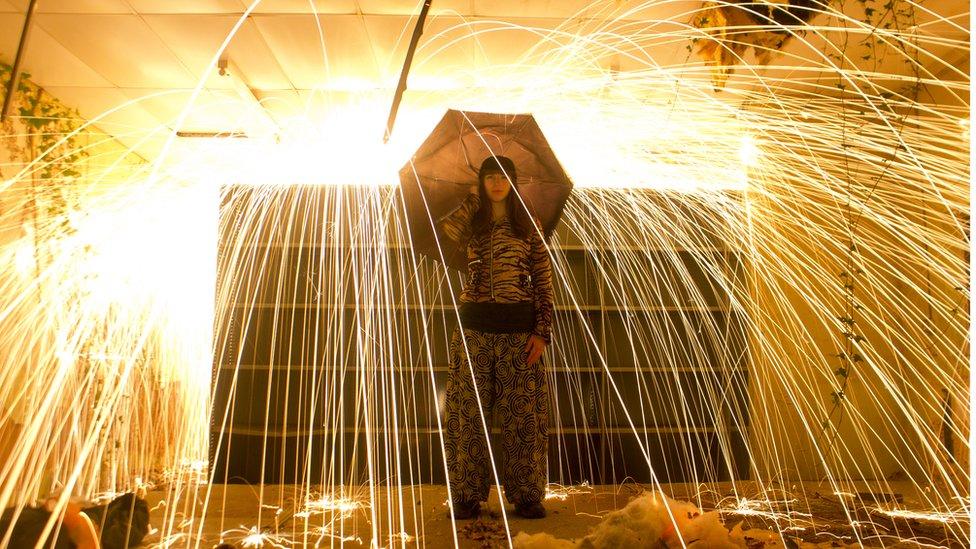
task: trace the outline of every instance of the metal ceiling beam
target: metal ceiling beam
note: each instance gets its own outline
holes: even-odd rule
[[[413,56],[421,35],[422,35],[424,22],[432,2],[432,0],[425,0],[424,4],[420,12],[408,49],[394,97],[387,123],[384,139],[384,144],[389,141],[402,95],[406,87],[407,76],[411,65]]]
[[[21,74],[20,69],[24,53],[31,28],[32,19],[38,4],[37,0],[30,0],[25,19],[18,47],[7,88],[2,108],[0,111],[0,122],[5,121],[9,115],[10,110],[14,94],[18,88]]]

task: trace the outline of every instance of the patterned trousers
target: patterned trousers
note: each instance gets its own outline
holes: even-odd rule
[[[547,378],[543,359],[528,367],[526,348],[529,333],[490,333],[467,329],[463,331],[467,346],[467,356],[461,338],[461,330],[455,329],[450,346],[451,361],[446,390],[445,440],[451,496],[454,503],[487,500],[493,477],[486,439],[475,390],[480,399],[488,429],[492,428],[492,418],[495,413],[501,425],[503,445],[501,475],[505,496],[513,505],[541,502],[545,494],[547,470],[549,396]],[[493,453],[498,456],[498,448],[492,447]]]

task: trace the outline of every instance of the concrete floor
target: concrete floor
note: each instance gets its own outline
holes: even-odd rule
[[[442,547],[456,545],[463,548],[508,547],[508,536],[495,489],[480,519],[452,522],[448,516],[446,487],[437,485],[406,486],[398,490],[378,489],[373,499],[376,508],[369,508],[369,488],[358,488],[356,500],[367,505],[345,511],[321,511],[304,517],[300,513],[304,503],[301,491],[294,486],[266,485],[261,498],[259,488],[246,485],[197,486],[191,497],[175,495],[171,490],[158,489],[147,494],[154,531],[144,542],[151,547],[213,547],[222,540],[236,547],[259,546],[255,537],[247,538],[256,531],[266,534],[264,547],[321,546],[341,545],[368,546],[375,535],[379,546]],[[528,520],[508,515],[508,527],[511,537],[522,531],[529,533],[546,532],[567,539],[583,537],[611,511],[621,508],[650,485],[627,484],[620,486],[570,487],[564,498],[551,498],[545,503],[550,515],[540,520]],[[806,529],[792,531],[801,547],[840,547],[831,543],[854,533],[840,500],[827,486],[803,483],[791,488],[793,494],[782,500],[801,514],[795,523]],[[964,543],[952,540],[969,531],[968,522],[948,528],[938,521],[887,519],[871,513],[872,504],[856,506],[854,516],[868,545],[891,547],[919,547],[920,543],[897,543],[898,538],[916,538],[929,546],[964,547]],[[898,493],[902,499],[901,508],[924,510],[923,499],[908,482],[890,486],[888,491],[866,483],[848,488],[855,493]],[[702,491],[700,505],[704,509],[726,509],[737,504],[731,484],[713,485]],[[722,515],[727,528],[745,520],[743,528],[777,529],[769,516],[728,513]],[[676,499],[695,502],[696,488],[690,485],[664,485],[664,491]],[[754,482],[737,483],[737,493],[747,496],[760,493]],[[199,517],[203,508],[207,509],[201,524]]]

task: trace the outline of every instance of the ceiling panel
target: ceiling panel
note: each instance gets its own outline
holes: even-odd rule
[[[111,14],[127,14],[132,13],[132,9],[126,4],[125,0],[38,0],[37,13],[77,13],[82,14],[86,13]],[[25,12],[29,5],[29,0],[4,0],[12,5],[21,13]]]
[[[205,76],[213,81],[207,83],[215,85],[219,79],[211,79],[218,70],[211,63],[218,50],[238,20],[238,17],[230,15],[198,15],[194,16],[172,15],[147,15],[142,18],[149,26],[179,59],[196,81]]]
[[[481,36],[478,35],[485,29],[497,28],[497,23],[477,23],[473,24],[461,18],[453,17],[439,17],[432,20],[426,27],[411,68],[411,76],[436,77],[458,77],[468,75],[483,66],[484,56],[480,51]]]
[[[243,79],[251,88],[260,89],[289,89],[294,86],[283,70],[275,53],[269,47],[265,39],[259,31],[252,17],[241,27],[228,47],[227,54],[230,60],[234,62],[242,73]]]
[[[481,82],[481,75],[504,79],[511,65],[539,44],[531,61],[557,69],[567,62],[603,69],[612,64],[623,70],[682,69],[690,84],[711,94],[708,69],[685,49],[689,42],[684,37],[668,44],[668,33],[683,34],[680,28],[701,5],[699,0],[593,2],[580,20],[569,19],[589,0],[436,0],[412,68],[405,104],[442,96],[424,91],[444,87],[442,100],[464,97],[465,87]],[[153,128],[162,120],[173,123],[200,77],[249,0],[44,0],[24,63],[34,80],[88,117],[155,90],[182,89],[178,94],[149,98],[112,117],[114,124]],[[228,46],[227,54],[269,110],[279,117],[319,117],[343,104],[361,109],[370,100],[387,108],[422,1],[418,0],[314,0],[321,17],[313,18],[308,0],[264,0]],[[768,68],[738,66],[723,96],[731,97],[763,78],[816,81],[820,92],[830,92],[836,78],[818,69],[817,51],[826,47],[826,38],[810,32],[807,45],[794,39]],[[235,94],[205,93],[182,129],[205,131],[233,131],[241,112],[250,112],[254,103]],[[28,0],[0,0],[0,58],[12,62]],[[938,12],[959,15],[960,30],[945,23],[926,25],[924,16],[919,21],[923,32],[968,43],[969,6],[967,0],[939,0]],[[547,44],[538,32],[558,27],[561,31],[593,37],[607,46],[603,51],[591,43],[577,49],[565,48],[571,41],[562,36]],[[968,70],[969,49],[931,46],[934,54]],[[909,76],[898,51],[882,59],[877,71]],[[852,62],[865,70],[875,70],[872,63],[862,62],[857,47],[851,49]],[[228,88],[228,83],[212,74],[205,83],[212,88]],[[291,91],[291,87],[322,90],[314,93]],[[325,45],[320,44],[317,21],[321,24]],[[926,64],[935,71],[939,64],[930,59]]]
[[[308,135],[336,140],[336,132],[347,132],[349,138],[364,143],[381,143],[384,132],[393,94],[390,88],[364,91],[321,91],[277,92],[268,95],[264,103],[269,111],[281,122],[285,132],[283,136],[286,140]],[[452,105],[453,95],[442,93],[413,92],[408,90],[404,95],[394,128],[394,134],[413,135],[420,133],[414,148],[443,115],[447,107]]]
[[[499,70],[493,72],[492,77],[514,64],[528,62],[554,68],[553,60],[563,63],[609,66],[611,57],[617,56],[622,49],[636,46],[606,34],[606,48],[601,50],[595,41],[583,43],[559,28],[564,20],[551,18],[522,18],[515,21],[479,18],[471,19],[441,17],[432,20],[426,29],[411,70],[411,75],[435,78],[468,78],[488,67],[496,66]],[[684,43],[679,47],[672,45],[665,48],[655,47],[653,62],[666,65],[675,59],[675,52],[686,54]],[[403,53],[397,50],[392,57],[398,62],[402,62]],[[640,52],[645,58],[640,68],[647,68],[649,58],[646,52]],[[675,62],[681,62],[686,55],[682,55]]]
[[[309,14],[313,13],[324,14],[358,14],[359,12],[356,0],[262,0],[258,6],[254,9],[253,13]],[[249,5],[254,0],[241,0]],[[314,5],[314,13],[313,7],[310,3]]]
[[[556,45],[544,43],[543,36],[560,23],[559,19],[520,19],[518,26],[506,21],[444,16],[428,19],[409,74],[416,79],[424,78],[434,82],[439,79],[463,77],[490,63],[508,64],[523,56],[529,49],[542,44],[546,49]],[[366,16],[364,19],[384,82],[397,79],[404,61],[415,19],[407,16]]]
[[[369,37],[371,45],[371,55],[375,61],[379,81],[391,85],[396,83],[403,65],[412,32],[415,19],[408,16],[374,16],[363,16],[362,22],[365,26],[365,31]]]
[[[131,132],[151,130],[161,124],[160,120],[150,114],[139,102],[135,102],[119,89],[109,88],[61,87],[53,86],[46,90],[64,103],[78,110],[82,116],[98,125],[105,124],[112,124],[118,128]],[[104,115],[112,110],[111,114]]]
[[[226,14],[243,13],[245,8],[245,0],[127,0],[134,10],[142,14]]]
[[[190,17],[171,15],[153,15],[144,17],[149,26],[166,42],[193,74],[198,76],[209,70],[212,75],[216,74],[216,69],[211,69],[210,64],[219,48],[240,18],[230,15],[203,15]],[[243,73],[238,75],[252,88],[263,89],[287,89],[292,86],[252,20],[245,20],[223,53]],[[207,87],[227,88],[228,84],[219,82],[224,78],[215,77],[207,81]]]
[[[293,90],[262,90],[257,92],[257,96],[262,106],[277,120],[281,121],[301,116],[307,112],[305,104],[302,98],[301,92]]]
[[[298,88],[316,88],[340,82],[357,81],[379,82],[380,73],[363,18],[358,16],[318,16],[322,31],[321,40],[315,18],[307,15],[254,17],[255,23],[291,82]]]
[[[470,81],[487,67],[497,65],[502,69],[522,59],[531,50],[537,55],[566,41],[547,42],[545,36],[561,21],[554,19],[521,19],[518,26],[502,20],[470,19],[454,17],[439,17],[429,21],[411,68],[411,77],[415,79]],[[391,64],[398,74],[405,52],[405,48],[397,48],[391,57]]]
[[[473,0],[475,16],[500,17],[529,17],[533,18],[550,17],[566,18],[578,14],[579,10],[594,11],[594,7],[607,6],[612,6],[619,3],[601,2],[594,2],[590,0],[537,0],[530,2],[523,0]]]
[[[257,101],[245,100],[232,91],[222,90],[203,90],[192,100],[191,90],[184,90],[178,93],[166,93],[173,90],[158,89],[160,90],[122,90],[132,99],[137,101],[140,107],[149,112],[166,126],[180,131],[217,132],[245,131],[260,124]]]
[[[23,70],[29,73],[31,80],[43,87],[62,86],[109,87],[111,83],[77,57],[74,53],[55,40],[42,28],[36,28],[31,33],[23,57]]]
[[[138,104],[127,104],[131,99],[117,89],[105,88],[50,87],[46,90],[66,104],[78,109],[79,113],[101,130],[115,137],[130,147],[145,139],[155,130],[161,128],[161,122]],[[154,148],[146,143],[137,151],[147,159]],[[102,115],[111,111],[115,111],[110,114]]]
[[[139,16],[129,15],[89,15],[85,16],[40,14],[38,18],[38,25],[50,33],[59,42],[114,84],[123,87],[147,88],[168,87],[192,87],[196,82],[192,75],[174,54]]]
[[[472,0],[473,5],[472,12],[475,17],[516,20],[524,18],[537,19],[558,19],[572,26],[574,19],[599,21],[601,24],[616,21],[629,21],[659,18],[664,14],[675,14],[688,13],[701,7],[703,0],[675,0],[651,2],[644,0],[618,0],[613,2],[586,0],[534,0],[530,2],[522,0]],[[689,14],[684,20],[691,19]]]
[[[0,58],[9,64],[12,64],[15,57],[24,20],[24,16],[16,13],[0,13]]]
[[[359,5],[363,14],[390,15],[418,15],[424,1],[412,0],[359,0]],[[432,2],[429,12],[429,16],[445,15],[454,16],[460,15],[467,16],[472,15],[472,0],[437,0]]]

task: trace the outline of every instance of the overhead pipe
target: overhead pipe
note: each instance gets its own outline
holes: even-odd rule
[[[407,76],[411,65],[413,56],[421,35],[422,35],[424,22],[432,2],[432,0],[425,0],[424,4],[420,12],[408,49],[394,97],[387,123],[384,138],[384,143],[388,143],[390,138],[400,102],[404,91],[406,87]]]
[[[9,115],[10,109],[13,103],[12,99],[15,92],[18,88],[21,74],[20,69],[24,52],[31,28],[32,19],[38,4],[38,0],[30,0],[25,19],[18,47],[12,69],[10,78],[7,84],[7,89],[2,108],[0,111],[0,122],[5,121]]]

